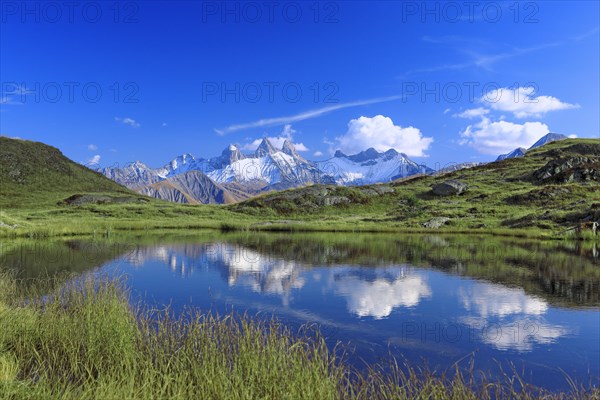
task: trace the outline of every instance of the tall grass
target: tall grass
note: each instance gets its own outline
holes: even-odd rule
[[[176,318],[167,311],[146,310],[128,305],[128,294],[121,282],[83,280],[60,285],[54,282],[43,289],[22,289],[12,277],[0,274],[0,398],[7,399],[322,399],[354,398],[359,399],[425,398],[430,399],[533,398],[540,395],[550,398],[565,398],[566,394],[550,394],[522,385],[518,391],[508,378],[499,383],[484,380],[483,384],[474,384],[471,376],[466,378],[459,372],[440,377],[406,366],[400,367],[395,364],[385,370],[375,367],[364,373],[355,371],[328,349],[319,332],[307,328],[295,333],[276,321],[262,321],[242,316],[229,315],[222,317],[191,310]],[[600,395],[599,391],[588,393],[575,387],[570,396],[589,398]]]

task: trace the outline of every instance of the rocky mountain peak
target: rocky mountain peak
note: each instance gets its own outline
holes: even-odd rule
[[[291,156],[298,156],[298,154],[293,143],[288,139],[286,139],[283,144],[282,149],[283,152]]]
[[[277,152],[277,151],[268,138],[263,138],[262,142],[261,143],[258,147],[255,153],[255,156],[261,158],[259,157],[264,157],[268,155],[271,155]]]
[[[372,148],[368,148],[368,149],[363,151],[359,153],[348,157],[351,160],[355,162],[363,162],[373,160],[378,158],[382,155],[376,149]]]
[[[245,157],[241,152],[237,145],[231,144],[226,148],[222,151],[221,158],[222,160],[228,164],[244,159]]]
[[[295,146],[290,139],[286,139],[283,144],[282,148],[282,152],[290,156],[296,160],[299,161],[303,162],[307,162],[297,151]]]

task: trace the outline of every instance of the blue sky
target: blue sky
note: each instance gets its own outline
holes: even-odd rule
[[[141,160],[152,166],[160,166],[183,152],[205,157],[217,155],[231,142],[251,151],[257,139],[292,137],[308,159],[326,159],[338,148],[350,154],[371,146],[381,150],[393,147],[432,167],[453,162],[492,160],[499,154],[519,146],[528,146],[548,131],[583,137],[599,137],[600,82],[599,3],[594,1],[576,2],[393,2],[389,1],[287,2],[226,2],[203,1],[77,2],[71,7],[61,2],[1,2],[0,63],[0,134],[40,141],[59,147],[67,156],[82,163],[94,159],[104,166]]]

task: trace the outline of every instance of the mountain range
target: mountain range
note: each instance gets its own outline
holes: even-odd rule
[[[230,145],[218,156],[210,158],[196,158],[190,154],[181,155],[160,168],[152,168],[139,161],[120,167],[107,167],[97,171],[114,181],[144,195],[173,202],[192,204],[227,204],[239,202],[269,191],[282,190],[316,184],[333,184],[341,186],[354,186],[388,182],[418,174],[442,174],[477,166],[482,163],[466,163],[458,164],[436,171],[413,161],[405,154],[392,149],[382,152],[370,148],[354,155],[347,155],[338,150],[329,160],[315,162],[306,160],[297,151],[291,140],[285,140],[281,148],[277,148],[265,137],[254,153],[244,154],[237,145]],[[530,150],[554,141],[568,139],[563,134],[549,133],[541,138],[528,149],[520,148],[499,156],[496,161],[524,156]]]
[[[527,152],[525,156],[482,165],[462,164],[437,174],[419,174],[416,179],[400,179],[385,183],[351,187],[331,184],[309,185],[290,190],[274,191],[224,207],[218,206],[197,207],[155,200],[116,183],[105,176],[67,158],[56,148],[40,143],[0,136],[0,236],[41,236],[104,232],[108,236],[112,230],[191,229],[212,228],[249,231],[270,230],[300,230],[337,231],[415,229],[436,229],[432,223],[441,221],[451,229],[460,230],[530,229],[537,234],[548,233],[555,237],[562,237],[575,228],[591,236],[600,221],[598,202],[600,175],[600,139],[573,139],[554,141]],[[183,187],[213,202],[233,202],[248,195],[250,183],[234,181],[219,183],[210,178],[211,172],[194,170],[194,160],[186,155],[157,170],[144,169],[140,162],[129,166],[148,182],[145,190],[157,192],[150,194],[179,202],[197,201]],[[378,180],[376,165],[391,163],[390,154],[366,151],[356,157],[339,154],[332,163],[352,163],[362,167],[362,180]],[[468,188],[450,199],[431,189],[440,186],[456,185]],[[237,162],[274,156],[252,154],[214,170],[221,172]],[[327,176],[334,181],[348,176],[333,171]],[[262,180],[253,190],[262,194],[260,186],[267,186]],[[243,156],[232,149],[234,159]],[[283,148],[274,152],[283,153]]]
[[[308,161],[299,154],[290,140],[286,140],[280,150],[274,147],[269,139],[264,138],[254,153],[248,154],[242,153],[237,145],[229,145],[219,156],[207,159],[194,157],[190,154],[185,154],[176,158],[161,168],[152,168],[141,162],[137,161],[123,167],[111,167],[99,169],[102,174],[120,184],[145,195],[174,202],[194,204],[225,203],[234,203],[268,191],[281,190],[314,184],[361,185],[385,182],[421,173],[430,174],[432,170],[409,159],[407,155],[392,149],[382,153],[371,148],[354,155],[347,155],[339,151],[329,160],[317,162]]]

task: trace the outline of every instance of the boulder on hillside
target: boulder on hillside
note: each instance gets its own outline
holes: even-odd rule
[[[436,217],[422,224],[424,228],[433,229],[438,229],[446,224],[450,219],[446,217]]]
[[[444,196],[459,195],[463,193],[468,189],[468,185],[460,181],[456,180],[447,180],[445,182],[433,185],[432,188],[433,193],[437,195]]]

